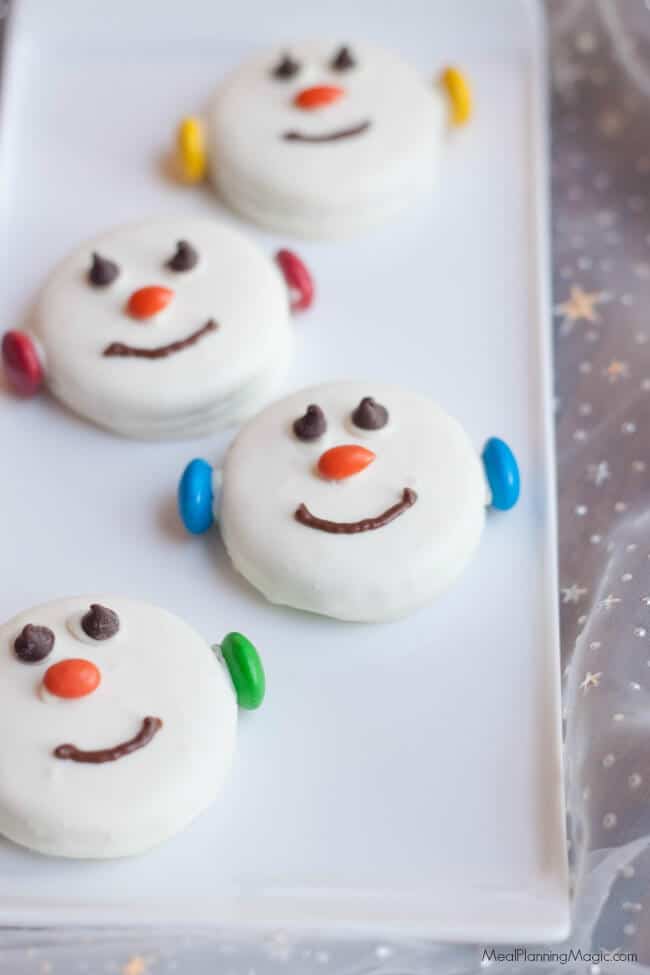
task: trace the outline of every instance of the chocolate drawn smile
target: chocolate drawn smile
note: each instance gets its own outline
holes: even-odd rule
[[[371,125],[370,120],[366,120],[355,126],[320,135],[314,135],[304,134],[298,131],[293,130],[285,132],[282,137],[285,141],[293,141],[307,143],[325,143],[333,141],[338,141],[360,135],[367,131]]]
[[[335,534],[355,534],[380,528],[389,523],[401,515],[417,502],[417,493],[409,488],[404,488],[399,502],[387,509],[379,515],[354,522],[338,522],[319,518],[311,513],[305,504],[300,504],[294,514],[295,520],[308,527]]]
[[[139,732],[132,739],[109,748],[87,751],[70,744],[63,744],[54,749],[53,755],[57,758],[81,763],[98,764],[115,761],[132,753],[146,746],[163,726],[163,721],[159,717],[146,716],[143,721]]]
[[[218,329],[218,324],[211,318],[206,324],[186,337],[163,346],[151,348],[141,348],[118,342],[112,343],[103,350],[103,357],[132,357],[152,359],[164,358],[174,354],[194,345],[205,335]]]

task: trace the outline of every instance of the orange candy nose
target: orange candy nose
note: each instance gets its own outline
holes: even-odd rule
[[[323,477],[332,480],[342,480],[362,471],[374,460],[376,455],[370,450],[360,445],[340,445],[332,448],[323,453],[318,462],[318,470]]]
[[[344,96],[345,92],[344,89],[337,86],[325,85],[319,85],[304,89],[297,93],[294,99],[294,103],[297,107],[308,110],[317,108],[332,104]]]
[[[44,676],[43,682],[46,689],[52,694],[65,699],[79,698],[87,695],[94,691],[99,686],[101,679],[100,671],[92,662],[79,658],[63,659],[49,667]]]
[[[132,293],[127,304],[127,311],[133,318],[144,319],[151,317],[165,308],[171,301],[175,294],[171,289],[161,286],[146,286]]]

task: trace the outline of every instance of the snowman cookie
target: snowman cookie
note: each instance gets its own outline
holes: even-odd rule
[[[288,366],[292,348],[291,310],[307,308],[313,298],[313,284],[304,266],[294,254],[280,250],[274,263],[243,235],[211,219],[191,217],[150,220],[113,230],[79,247],[54,270],[41,293],[28,331],[9,331],[2,341],[2,355],[8,380],[20,394],[34,394],[44,381],[54,395],[75,412],[119,434],[144,439],[195,437],[247,418],[266,402]]]
[[[182,830],[218,796],[231,765],[236,741],[237,705],[253,709],[261,703],[265,688],[264,671],[254,648],[241,634],[229,633],[215,649],[183,620],[157,607],[129,599],[95,596],[63,599],[25,611],[0,627],[0,833],[14,842],[46,854],[79,858],[117,857],[141,853]]]
[[[457,579],[477,551],[488,505],[508,510],[519,496],[519,474],[514,456],[502,439],[489,439],[480,459],[462,426],[428,398],[385,383],[335,382],[297,392],[266,408],[242,428],[226,455],[220,493],[208,462],[196,459],[187,466],[179,487],[179,510],[187,530],[199,534],[218,518],[225,546],[236,569],[271,601],[349,621],[383,621],[401,617],[427,603]]]
[[[319,40],[268,49],[245,62],[218,86],[203,122],[193,116],[182,121],[178,134],[178,157],[182,175],[188,182],[199,181],[207,171],[218,192],[230,206],[261,226],[306,237],[335,237],[349,234],[392,217],[427,192],[433,184],[435,168],[450,125],[466,122],[472,106],[468,83],[459,70],[449,67],[435,86],[393,53],[365,43],[351,44]]]

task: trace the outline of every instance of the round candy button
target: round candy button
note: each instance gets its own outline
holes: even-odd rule
[[[132,293],[127,304],[127,311],[131,317],[143,320],[152,317],[168,306],[174,296],[174,292],[170,289],[162,286],[153,285],[144,287]]]
[[[232,632],[224,637],[221,644],[221,652],[228,668],[235,690],[239,706],[246,709],[255,709],[259,707],[264,699],[266,683],[263,665],[255,647],[242,633]]]
[[[52,694],[61,698],[70,699],[79,698],[90,694],[99,686],[101,679],[100,671],[92,662],[79,658],[70,658],[58,662],[49,667],[44,676],[43,682],[46,689]]]
[[[315,289],[314,282],[307,267],[295,253],[287,249],[281,249],[276,254],[276,261],[284,277],[290,292],[290,303],[292,312],[299,312],[307,309],[313,304]]]
[[[331,480],[343,480],[362,471],[376,459],[374,452],[360,445],[350,444],[332,447],[322,454],[318,462],[318,470],[324,478]]]
[[[492,497],[492,507],[501,510],[509,510],[518,502],[520,491],[520,477],[518,465],[514,455],[508,444],[498,438],[491,438],[485,445],[482,457]]]
[[[12,388],[21,396],[31,396],[38,392],[43,382],[43,371],[35,344],[27,333],[13,330],[6,333],[2,340],[1,352],[6,376]]]
[[[193,534],[201,534],[207,531],[213,523],[213,469],[208,462],[200,458],[195,458],[186,467],[181,478],[178,489],[178,508],[181,519],[186,529]]]

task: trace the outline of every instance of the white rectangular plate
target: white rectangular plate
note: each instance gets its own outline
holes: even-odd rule
[[[260,43],[322,33],[344,42],[363,36],[396,47],[431,78],[448,61],[465,65],[476,87],[476,118],[445,148],[436,198],[369,236],[344,242],[293,244],[312,267],[318,283],[317,306],[296,324],[300,339],[288,388],[334,377],[373,376],[425,390],[464,422],[479,449],[491,434],[513,443],[522,465],[523,497],[516,511],[490,517],[478,557],[454,589],[432,607],[400,623],[378,626],[346,625],[268,606],[232,573],[217,536],[190,540],[177,523],[174,497],[179,471],[197,453],[218,461],[229,437],[195,444],[144,444],[120,440],[76,419],[48,399],[20,403],[0,389],[0,441],[3,447],[0,619],[53,596],[89,591],[118,591],[159,602],[192,622],[212,641],[240,627],[263,648],[270,692],[263,710],[242,720],[237,767],[220,802],[183,835],[149,855],[126,862],[62,862],[37,856],[0,841],[0,921],[5,924],[195,921],[424,935],[436,939],[499,941],[558,939],[568,931],[568,902],[561,773],[559,674],[544,144],[543,39],[536,5],[518,0],[329,1],[322,5],[242,0],[230,6],[201,0],[50,4],[21,0],[13,26],[3,122],[2,186],[9,274],[0,294],[2,326],[20,326],[44,274],[72,245],[109,225],[156,212],[203,212],[234,221],[208,192],[172,186],[162,177],[161,160],[179,116],[198,109],[225,70]],[[247,228],[270,253],[285,240]]]

